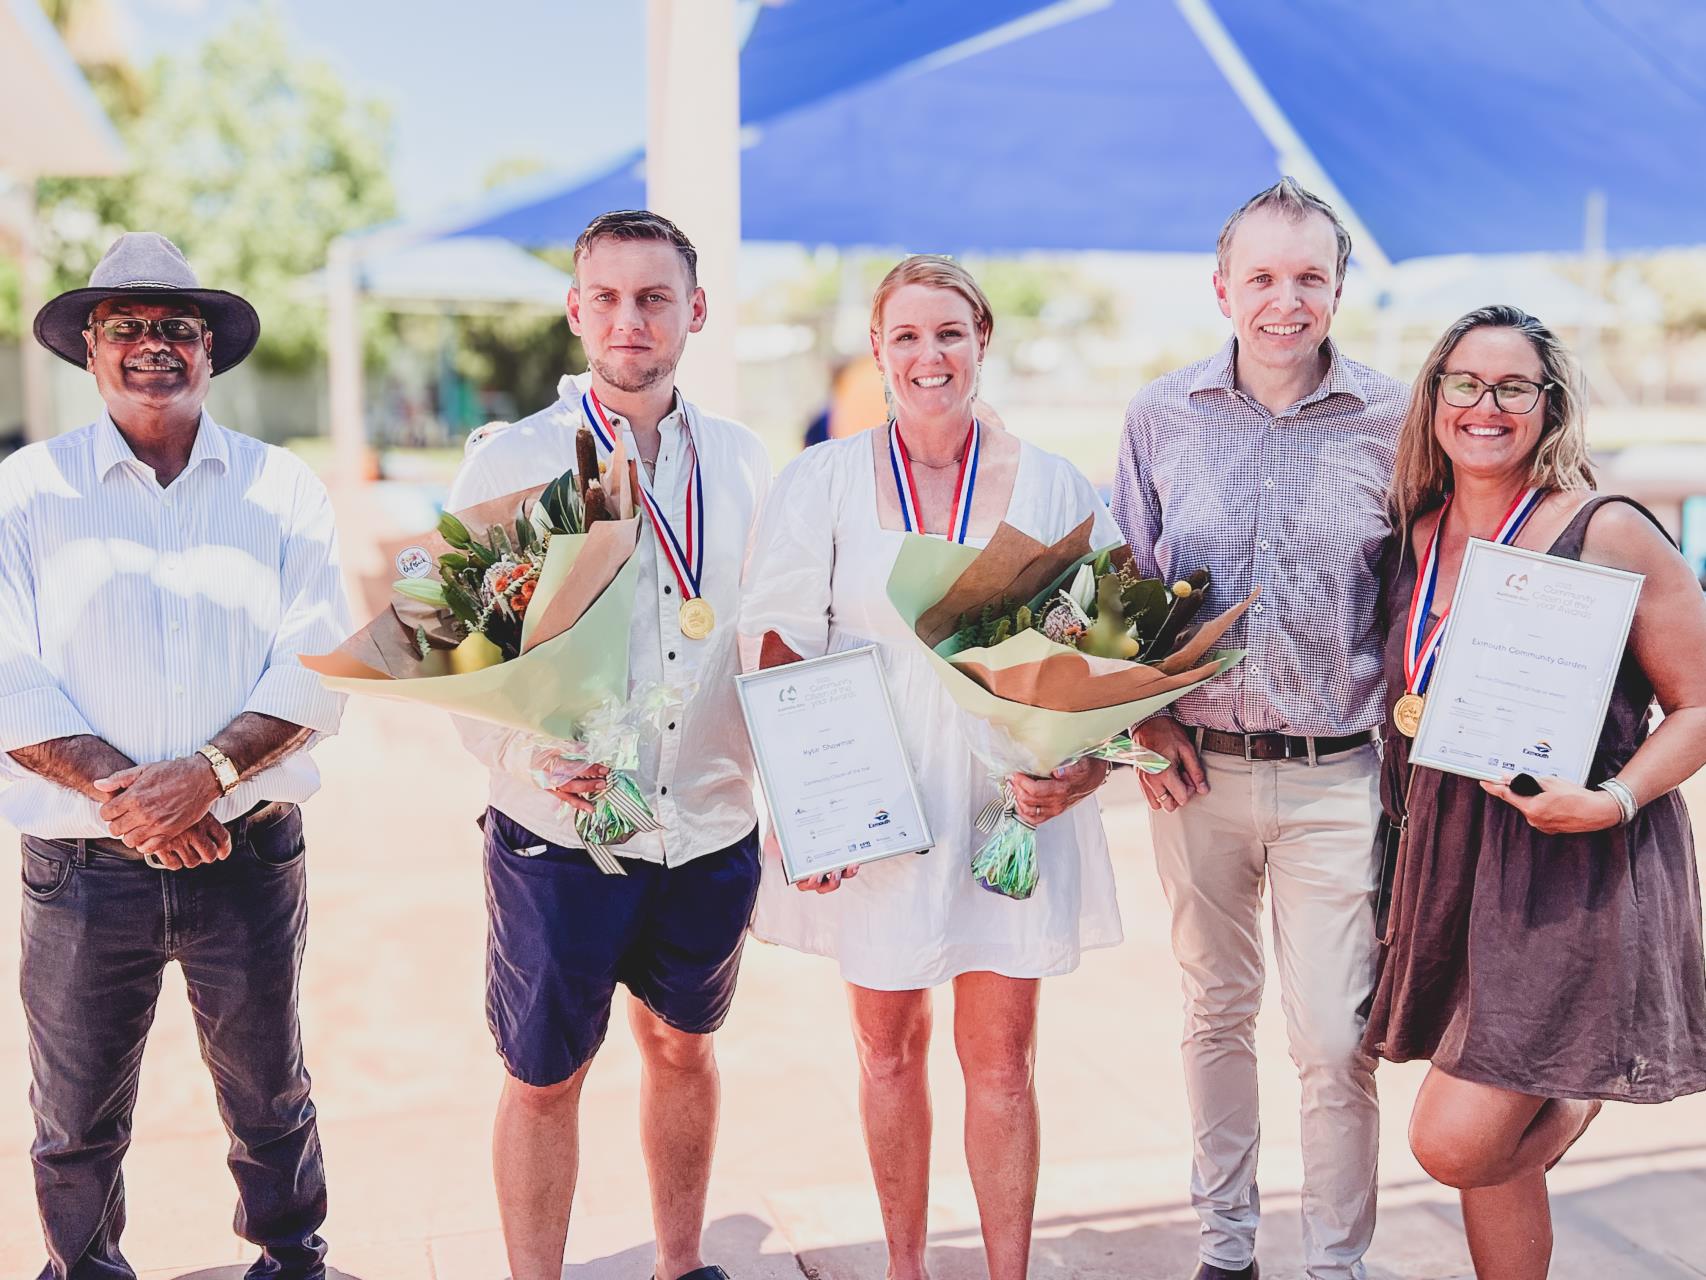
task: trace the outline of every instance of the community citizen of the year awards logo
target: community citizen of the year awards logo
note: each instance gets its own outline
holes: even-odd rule
[[[805,678],[804,689],[797,683],[790,683],[780,688],[777,693],[778,705],[786,709],[797,710],[819,709],[845,702],[856,695],[853,681],[829,675],[822,675],[814,678]]]
[[[1504,584],[1504,588],[1496,593],[1500,599],[1521,601],[1529,585],[1529,575],[1525,572],[1518,572],[1507,575]]]

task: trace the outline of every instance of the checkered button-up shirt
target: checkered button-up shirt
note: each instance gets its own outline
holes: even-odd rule
[[[1213,357],[1164,376],[1137,393],[1127,411],[1112,508],[1141,572],[1173,580],[1202,567],[1213,577],[1203,616],[1213,616],[1260,586],[1261,596],[1227,634],[1225,645],[1249,650],[1244,663],[1174,703],[1175,716],[1185,724],[1229,732],[1337,736],[1370,730],[1383,720],[1382,636],[1377,633],[1377,563],[1387,530],[1386,499],[1408,387],[1346,358],[1329,342],[1330,368],[1317,390],[1277,415],[1235,387],[1233,339]]]

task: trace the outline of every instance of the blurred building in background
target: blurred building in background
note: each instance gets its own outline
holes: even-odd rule
[[[37,194],[44,181],[62,177],[111,177],[123,171],[125,151],[77,62],[37,0],[0,0],[0,118],[8,122],[0,132],[0,254],[5,264],[0,282],[0,298],[9,293],[10,311],[0,301],[0,448],[51,432],[53,358],[33,343],[19,344],[29,319],[47,297],[50,273]],[[81,50],[91,62],[105,62],[113,53],[100,42],[91,6],[84,5]]]

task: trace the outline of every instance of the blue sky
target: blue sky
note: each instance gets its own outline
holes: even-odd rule
[[[518,157],[538,159],[554,170],[570,171],[621,155],[644,142],[645,1],[630,0],[274,0],[299,48],[332,64],[355,93],[384,99],[392,108],[395,134],[393,176],[404,215],[420,216],[477,196],[484,174],[497,162]],[[139,61],[197,43],[252,0],[118,0],[131,24]]]

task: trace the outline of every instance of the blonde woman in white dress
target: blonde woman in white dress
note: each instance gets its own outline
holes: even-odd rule
[[[914,256],[888,273],[874,299],[871,340],[892,395],[895,422],[809,449],[784,470],[767,502],[744,583],[740,633],[751,666],[812,656],[875,642],[937,845],[926,854],[896,857],[791,887],[773,856],[766,864],[752,931],[761,939],[837,959],[846,984],[860,1069],[860,1112],[882,1212],[892,1280],[924,1280],[931,1114],[926,1065],[931,1029],[931,987],[953,982],[955,1042],[966,1084],[965,1140],[991,1280],[1026,1276],[1039,1161],[1039,1122],[1034,1076],[1039,979],[1074,970],[1084,949],[1116,944],[1121,937],[1111,866],[1097,804],[1085,802],[1105,779],[1105,763],[1081,761],[1047,780],[1016,776],[1014,788],[1026,819],[1038,824],[1039,888],[1021,902],[981,889],[968,868],[981,837],[972,823],[996,785],[971,751],[972,721],[952,701],[887,598],[886,583],[909,524],[981,548],[1004,520],[1045,543],[1057,540],[1093,512],[1096,546],[1119,542],[1118,530],[1091,486],[1069,463],[973,417],[979,367],[994,326],[989,303],[968,272],[946,259]]]

